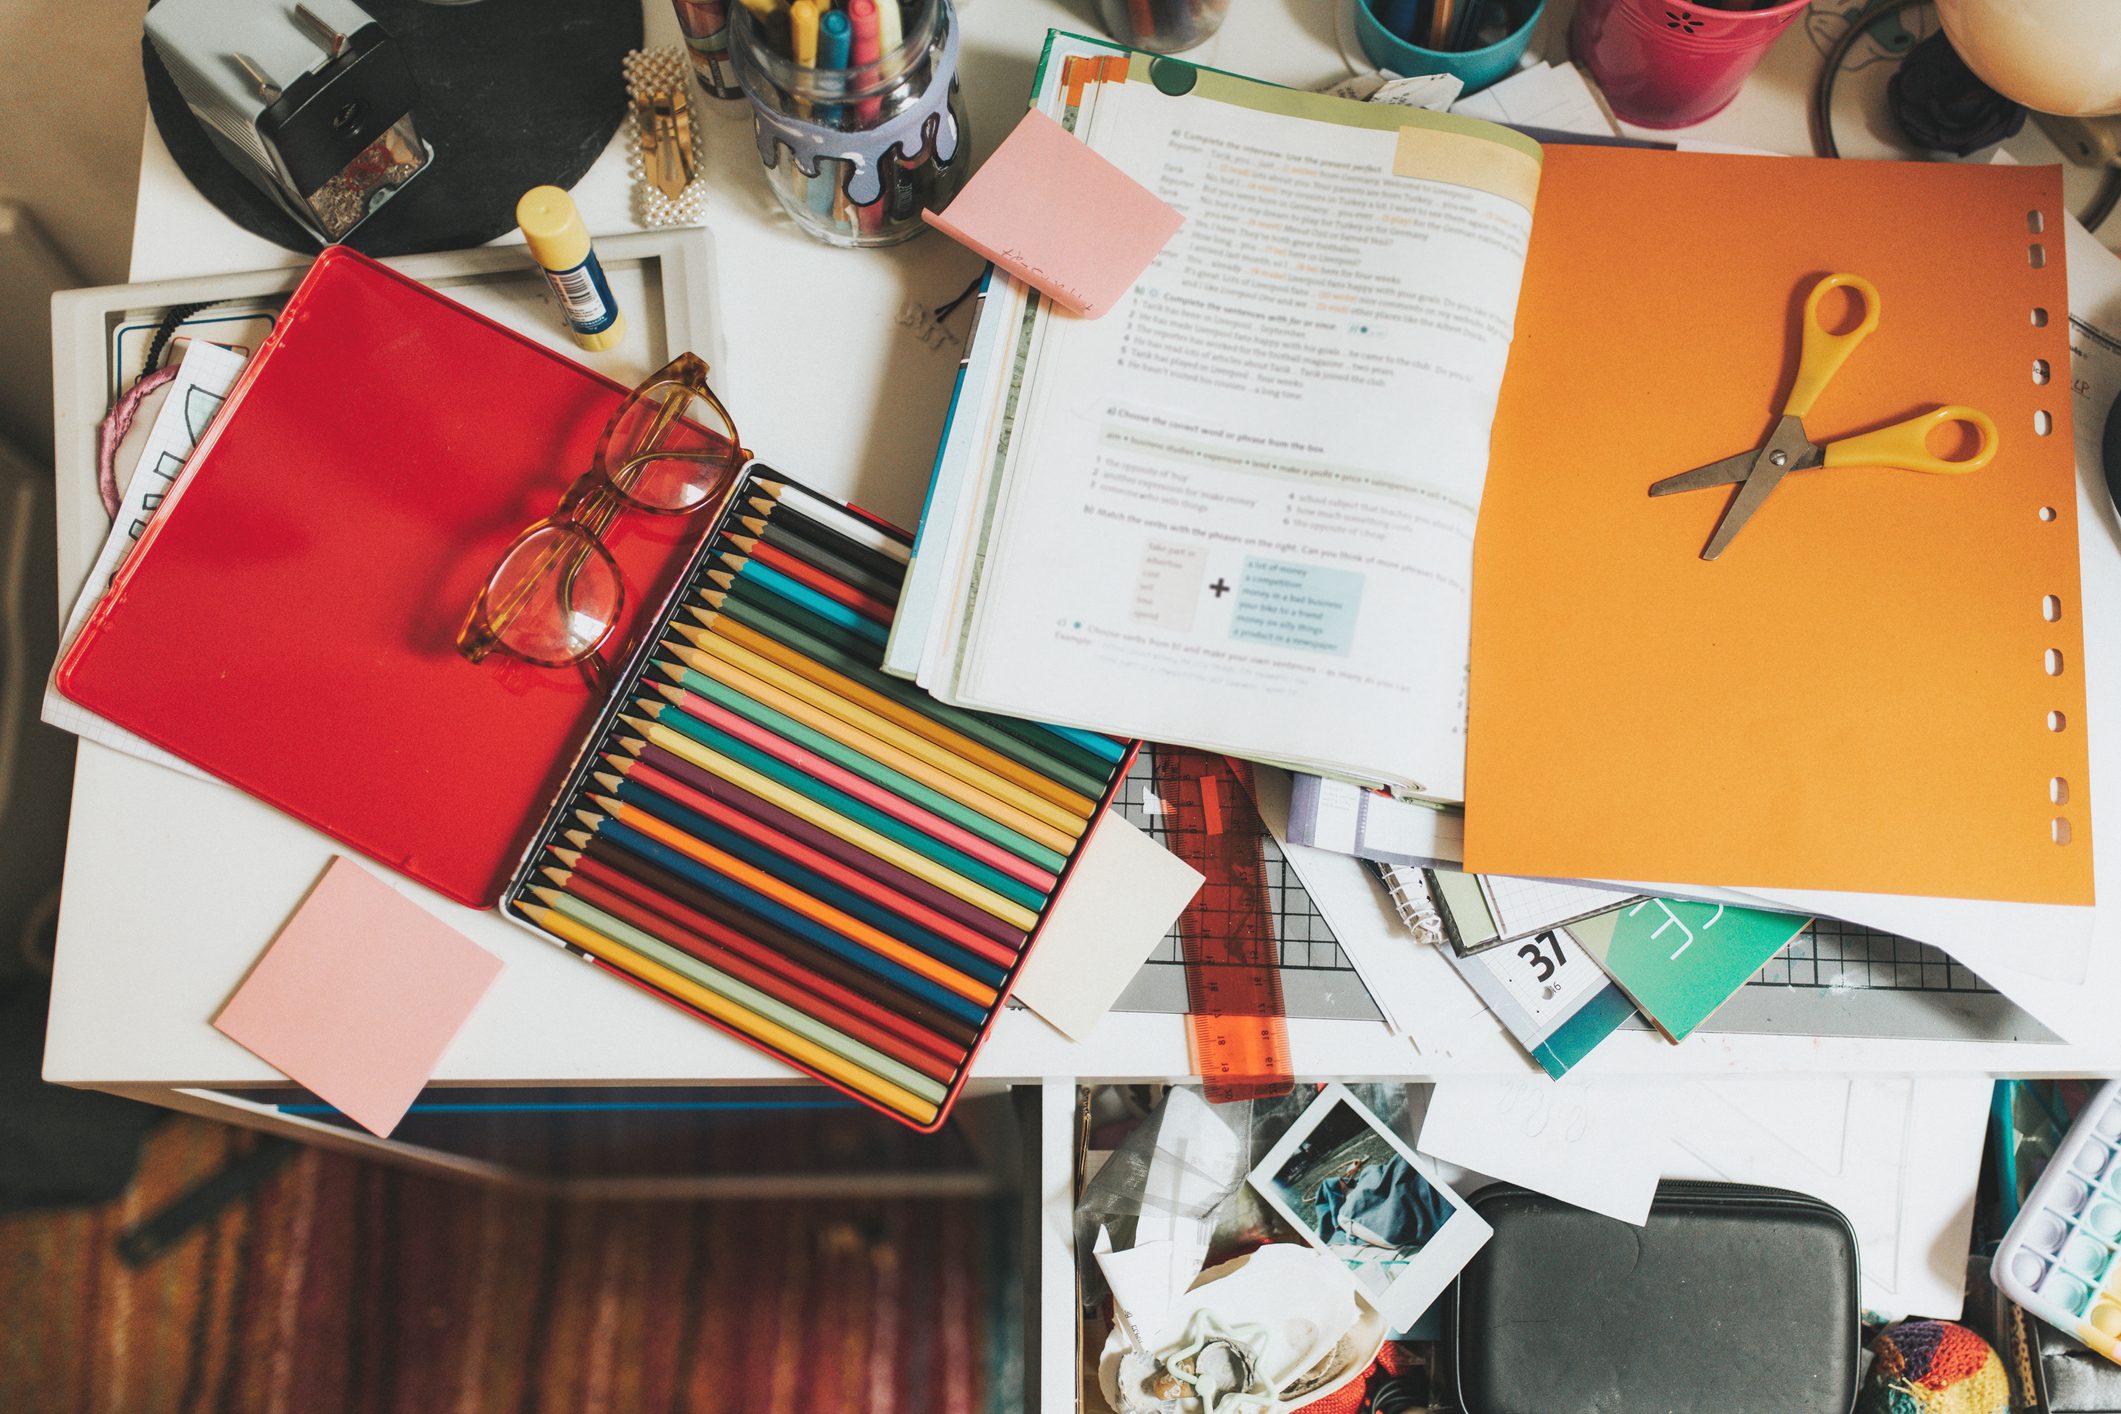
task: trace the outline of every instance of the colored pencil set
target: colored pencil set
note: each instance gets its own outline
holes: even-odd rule
[[[506,900],[508,910],[573,950],[920,1129],[939,1126],[1062,881],[1125,772],[1133,744],[1083,732],[951,708],[879,667],[909,548],[895,531],[757,469],[739,487]]]

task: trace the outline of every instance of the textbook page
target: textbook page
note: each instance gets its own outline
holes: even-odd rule
[[[1537,147],[1483,123],[1286,92],[1202,71],[1193,93],[1172,97],[1141,81],[1104,85],[1084,126],[1093,147],[1184,214],[1185,224],[1131,291],[1097,321],[1040,311],[977,577],[954,696],[988,708],[1399,785],[1442,800],[1462,794],[1471,553],[1497,396],[1508,354],[1538,172]]]

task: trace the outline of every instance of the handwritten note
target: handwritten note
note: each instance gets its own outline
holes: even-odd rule
[[[1123,296],[1183,222],[1180,214],[1045,114],[1032,111],[974,175],[944,213],[922,212],[924,220],[1072,311],[1095,319]]]
[[[359,865],[337,857],[213,1024],[218,1029],[371,1131],[386,1136],[395,1128],[500,970],[500,961]]]

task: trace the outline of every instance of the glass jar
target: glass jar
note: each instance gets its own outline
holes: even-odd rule
[[[753,106],[756,137],[769,184],[783,207],[806,232],[826,243],[853,248],[897,244],[925,230],[919,211],[945,207],[961,186],[970,165],[970,148],[957,78],[959,31],[951,0],[908,0],[899,7],[903,40],[872,61],[838,69],[798,65],[790,55],[785,9],[764,20],[745,3],[731,7],[737,77]]]
[[[1099,19],[1109,34],[1123,46],[1166,55],[1189,49],[1207,41],[1219,30],[1227,12],[1230,0],[1098,0]]]

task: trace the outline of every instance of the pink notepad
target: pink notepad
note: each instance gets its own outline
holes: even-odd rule
[[[942,214],[923,210],[923,219],[1072,311],[1094,318],[1108,310],[1129,288],[1182,224],[1183,216],[1045,114],[1030,111]]]
[[[213,1023],[217,1028],[377,1135],[391,1133],[430,1078],[435,1066],[500,970],[501,961],[350,860],[338,857]]]

